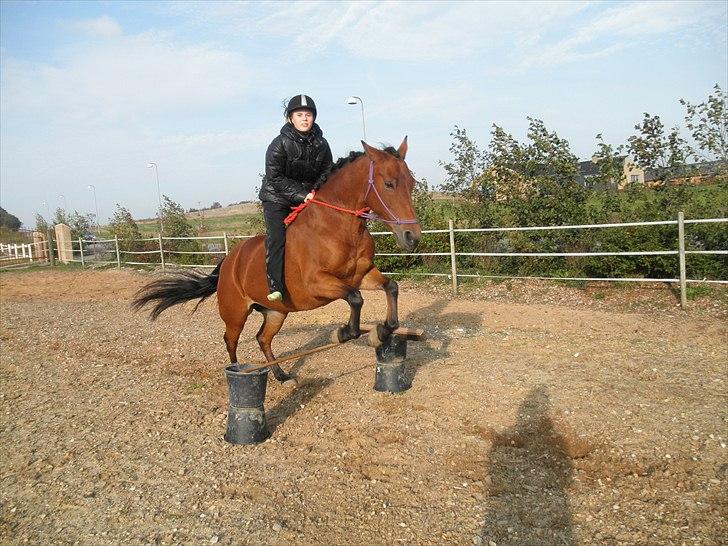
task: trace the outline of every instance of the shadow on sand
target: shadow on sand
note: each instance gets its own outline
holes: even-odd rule
[[[552,420],[549,416],[550,400],[546,387],[541,385],[533,388],[520,405],[516,424],[504,432],[494,436],[486,475],[491,479],[487,492],[484,522],[480,533],[484,545],[492,541],[500,546],[513,544],[544,545],[573,545],[571,515],[567,492],[573,476],[573,467],[565,440],[557,431]]]

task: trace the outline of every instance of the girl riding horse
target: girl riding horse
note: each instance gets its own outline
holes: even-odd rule
[[[332,167],[332,156],[330,148],[320,128],[315,122],[317,111],[313,98],[303,94],[294,96],[288,103],[285,113],[287,122],[281,129],[279,134],[268,147],[265,162],[265,176],[259,194],[262,204],[267,233],[265,246],[266,250],[266,269],[269,292],[267,299],[271,301],[281,301],[285,292],[283,267],[284,263],[285,233],[284,218],[291,212],[290,207],[313,199],[313,192],[321,187]]]

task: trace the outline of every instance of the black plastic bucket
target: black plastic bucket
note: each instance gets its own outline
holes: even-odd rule
[[[397,393],[405,391],[411,387],[411,378],[404,362],[406,358],[407,346],[407,337],[403,335],[392,335],[383,344],[376,348],[376,354],[377,362],[375,376],[374,390],[381,392]]]
[[[269,369],[266,368],[249,373],[245,373],[245,368],[253,366],[246,364],[234,364],[225,368],[225,374],[228,382],[229,402],[227,424],[227,428],[224,438],[229,443],[240,445],[257,444],[268,438],[270,434],[268,430],[265,416],[264,403]]]

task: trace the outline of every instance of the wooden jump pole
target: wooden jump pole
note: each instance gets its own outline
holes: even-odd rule
[[[267,367],[274,365],[279,364],[331,349],[347,342],[332,342],[327,344],[279,358],[269,362],[261,363],[251,368],[246,368],[245,373],[258,371]],[[391,333],[404,336],[409,340],[424,340],[424,330],[404,327],[399,327]],[[368,325],[362,325],[360,328],[362,335],[367,333],[372,330],[376,326]]]

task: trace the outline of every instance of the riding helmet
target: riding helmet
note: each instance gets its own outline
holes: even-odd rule
[[[288,103],[286,110],[286,117],[289,117],[294,111],[302,109],[307,109],[312,111],[315,119],[317,115],[317,112],[315,104],[312,98],[307,95],[302,94],[293,96]]]

